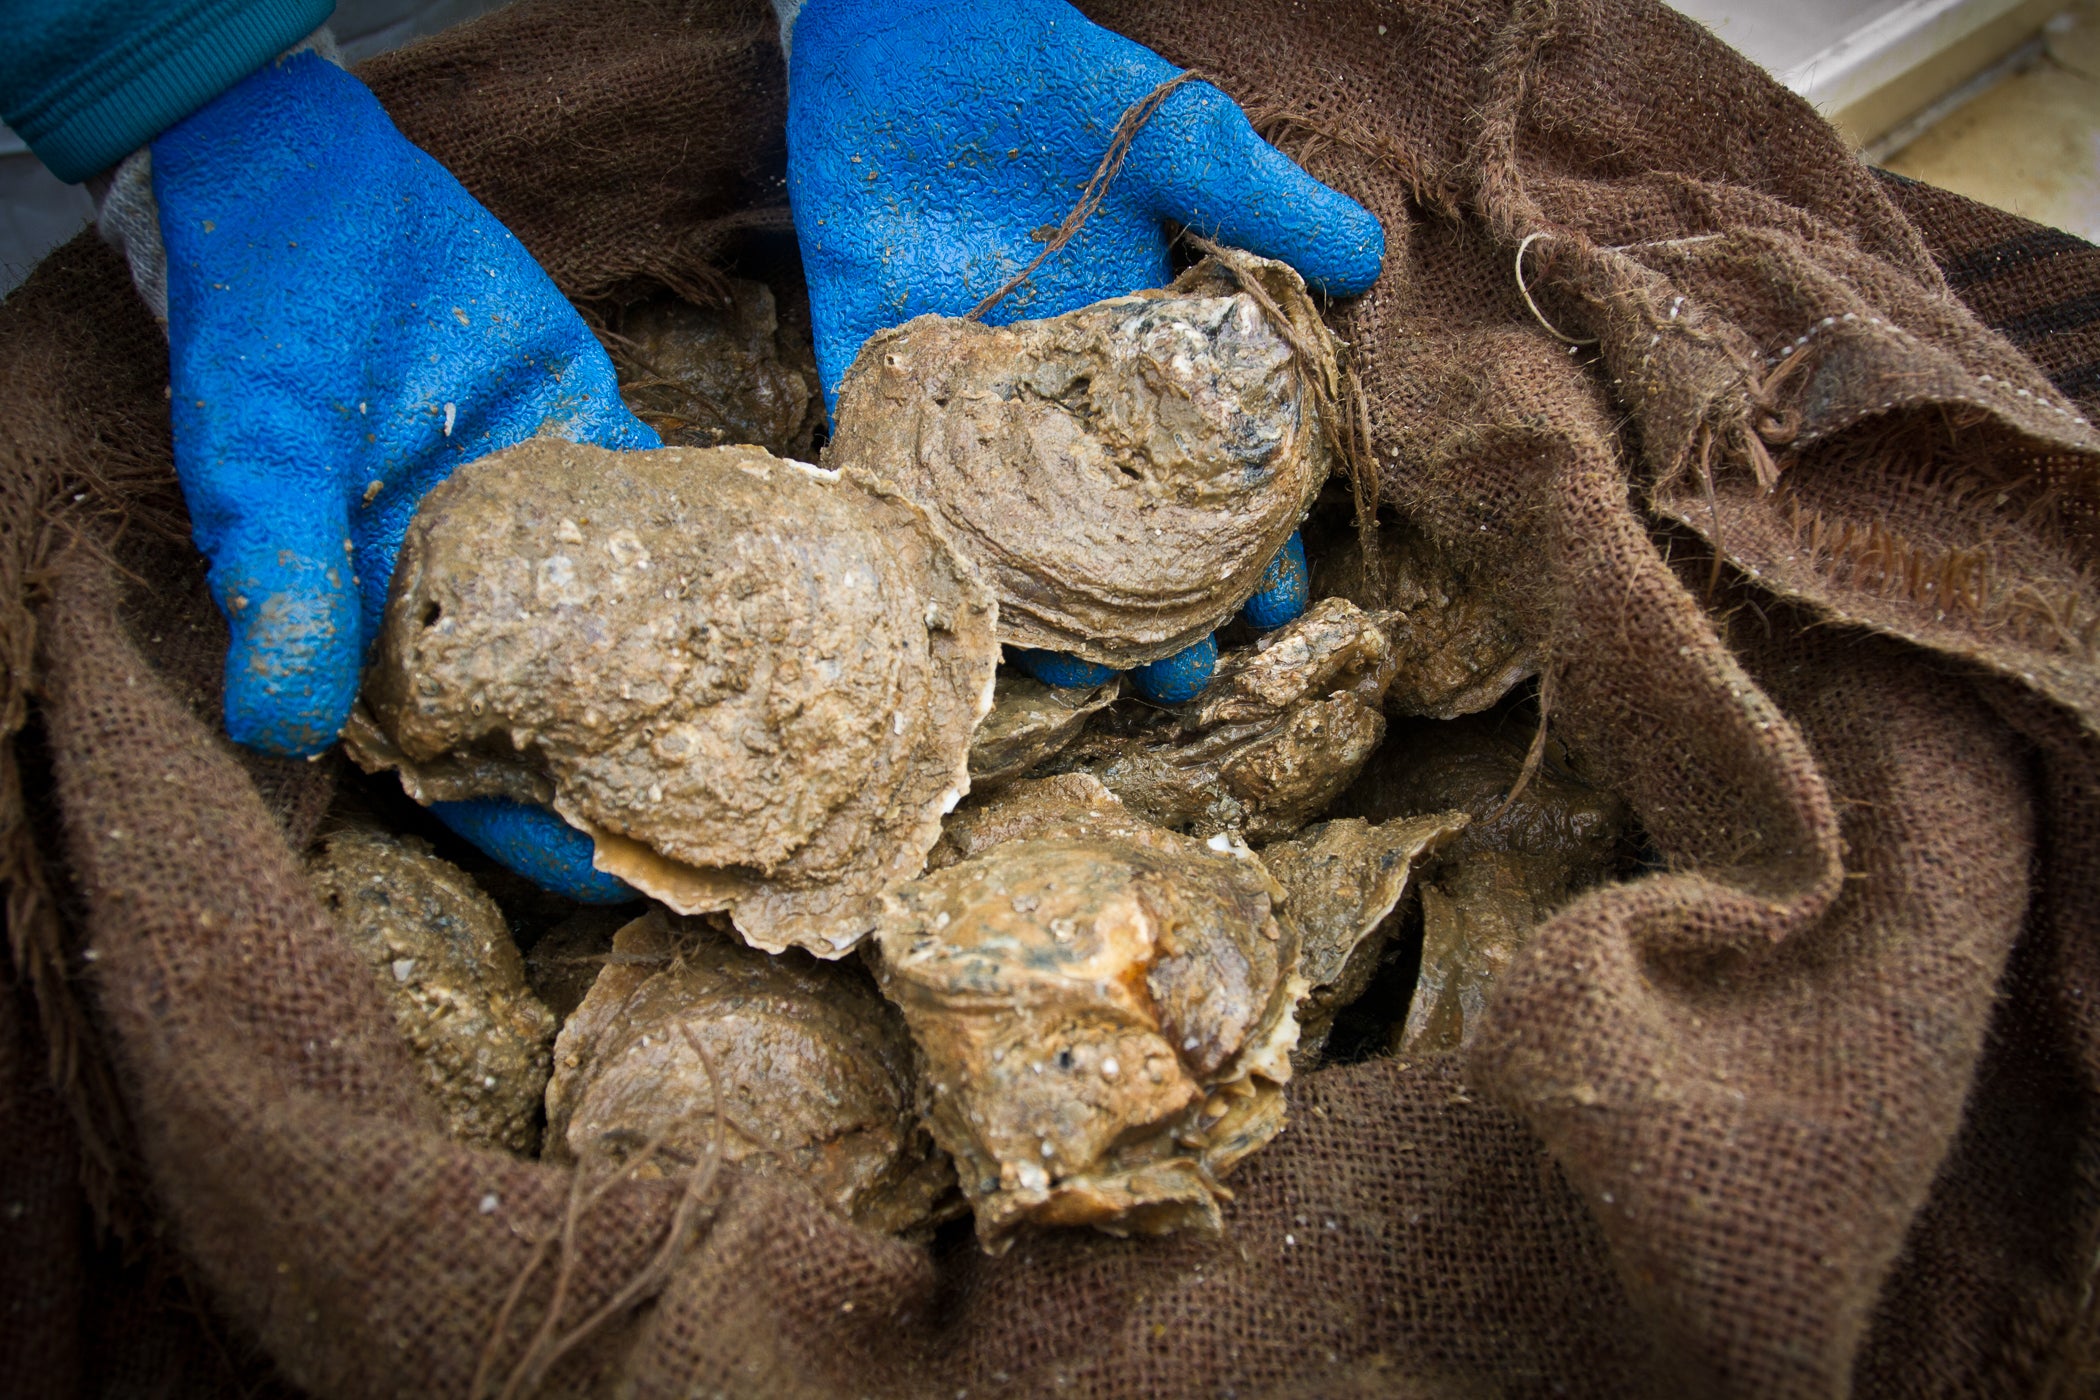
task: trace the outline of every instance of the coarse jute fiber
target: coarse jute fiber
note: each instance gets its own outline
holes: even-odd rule
[[[775,1395],[2074,1395],[2100,1386],[2094,1271],[2100,1236],[2100,609],[2093,542],[2100,399],[2100,250],[1860,165],[1810,109],[1697,27],[1648,0],[1102,0],[1094,18],[1220,80],[1276,142],[1382,217],[1390,258],[1376,289],[1332,314],[1360,381],[1384,498],[1506,599],[1549,661],[1555,729],[1634,804],[1658,868],[1557,910],[1509,971],[1466,1055],[1330,1067],[1293,1084],[1287,1132],[1235,1175],[1223,1239],[1032,1236],[1003,1257],[930,1252],[860,1232],[787,1187],[715,1171],[689,1201],[678,1182],[598,1181],[444,1140],[366,970],[334,934],[297,860],[327,802],[333,768],[242,755],[216,729],[223,628],[204,593],[170,468],[163,343],[110,252],[84,239],[51,256],[0,312],[0,849],[12,959],[0,1005],[0,1157],[11,1249],[0,1293],[0,1361],[16,1393],[443,1395],[498,1392]],[[755,0],[527,2],[366,67],[396,120],[512,228],[573,298],[599,304],[654,285],[703,290],[742,235],[783,230],[783,74],[769,9]]]

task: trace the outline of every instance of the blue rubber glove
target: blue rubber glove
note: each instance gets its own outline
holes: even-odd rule
[[[546,808],[501,798],[488,798],[465,801],[432,803],[431,808],[446,826],[510,868],[546,889],[586,904],[617,905],[640,898],[638,892],[617,877],[598,871],[592,863],[593,841]]]
[[[810,291],[819,373],[831,406],[839,379],[869,335],[922,314],[964,315],[1043,251],[1031,232],[1061,224],[1096,170],[1125,111],[1179,71],[1154,53],[1091,22],[1063,0],[806,0],[792,32],[788,137],[790,195]],[[1208,83],[1191,82],[1174,91],[1144,126],[1101,206],[1075,238],[985,316],[992,324],[1051,315],[1170,281],[1168,219],[1218,241],[1289,263],[1314,287],[1337,296],[1362,293],[1376,280],[1385,250],[1382,227],[1363,206],[1322,184],[1257,136],[1236,103]]]
[[[611,363],[578,315],[518,242],[435,161],[407,142],[361,82],[310,52],[268,64],[153,141],[152,176],[167,257],[171,395],[176,464],[214,596],[230,621],[224,716],[234,740],[273,752],[310,756],[331,745],[352,706],[365,648],[377,634],[399,545],[420,497],[459,464],[548,430],[604,447],[643,448],[661,441],[622,405]],[[516,839],[488,849],[514,868],[546,865],[545,827],[482,824]]]

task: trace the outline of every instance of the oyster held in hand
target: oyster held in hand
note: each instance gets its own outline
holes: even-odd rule
[[[1120,669],[1170,655],[1206,637],[1254,592],[1265,569],[1306,513],[1331,467],[1315,401],[1336,387],[1335,344],[1296,273],[1281,264],[1230,251],[1199,264],[1167,290],[1108,300],[1056,317],[996,327],[965,319],[924,316],[870,338],[843,379],[826,464],[895,486],[942,521],[961,552],[980,565],[998,597],[1000,638],[1009,645],[1057,650]]]
[[[759,953],[696,921],[673,921],[657,909],[619,931],[604,970],[561,1032],[547,1095],[549,1160],[599,1161],[649,1174],[699,1164],[718,1142],[724,1159],[754,1173],[797,1177],[839,1212],[870,1228],[900,1234],[934,1222],[942,1197],[952,1197],[953,1175],[914,1116],[912,1049],[899,1017],[854,967],[827,965],[793,953],[777,957]]]
[[[921,1102],[934,1136],[951,1154],[986,1249],[1002,1248],[1021,1224],[1093,1226],[1119,1235],[1218,1226],[1219,1176],[1281,1129],[1299,993],[1296,940],[1271,912],[1277,889],[1256,858],[1219,837],[1211,844],[1135,826],[1128,835],[1046,836],[1012,840],[928,875],[889,896],[877,941],[880,986],[903,1011],[922,1056]]]
[[[395,1021],[436,1100],[448,1133],[457,1141],[529,1155],[539,1146],[538,1106],[548,1075],[548,1048],[555,1035],[555,1018],[527,987],[522,962],[498,906],[466,875],[416,838],[351,828],[327,837],[309,863],[308,876],[342,932],[364,955],[391,1005]]]
[[[547,803],[596,842],[596,864],[683,913],[727,910],[753,945],[839,956],[870,930],[879,894],[918,873],[944,814],[966,789],[970,732],[990,705],[997,654],[991,596],[919,509],[889,490],[740,448],[616,452],[540,437],[462,467],[427,496],[407,532],[364,695],[369,711],[345,736],[365,768],[398,767],[408,792],[423,801],[500,794]]]

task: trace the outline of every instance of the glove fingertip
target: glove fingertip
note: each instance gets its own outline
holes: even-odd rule
[[[1370,289],[1382,271],[1387,241],[1381,220],[1360,202],[1322,182],[1260,136],[1230,97],[1204,85],[1195,85],[1151,150],[1148,168],[1158,212],[1218,241],[1289,264],[1316,290],[1336,297],[1358,295]]]
[[[1179,704],[1193,699],[1206,689],[1216,668],[1219,654],[1214,634],[1174,654],[1133,669],[1129,674],[1133,687],[1145,698],[1161,705]]]
[[[1350,197],[1330,190],[1330,207],[1312,246],[1304,252],[1298,270],[1312,288],[1335,298],[1361,295],[1373,286],[1382,272],[1386,247],[1384,229],[1377,217]]]
[[[1303,614],[1309,602],[1309,566],[1300,533],[1294,532],[1284,546],[1272,560],[1259,581],[1258,588],[1243,607],[1243,617],[1255,630],[1266,631],[1282,626]]]
[[[1115,673],[1110,667],[1087,661],[1072,654],[1042,649],[1017,649],[1012,659],[1032,677],[1043,684],[1059,688],[1086,688],[1103,684]]]
[[[549,892],[591,905],[619,905],[641,898],[635,890],[619,878],[594,868],[591,837],[571,826],[547,808],[500,798],[431,803],[431,811],[449,828],[495,860]]]
[[[289,590],[243,598],[239,609],[229,609],[234,628],[225,663],[224,715],[228,736],[246,746],[286,756],[311,757],[330,748],[350,713],[358,687],[361,647],[355,595],[346,590]]]

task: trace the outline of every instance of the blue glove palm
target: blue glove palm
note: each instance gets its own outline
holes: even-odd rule
[[[837,383],[868,336],[921,314],[964,315],[1030,265],[1093,177],[1125,112],[1179,72],[1156,54],[1092,23],[1063,0],[965,4],[950,0],[806,0],[792,33],[788,134],[790,193],[810,290],[818,366],[828,405],[835,406]],[[1139,132],[1098,210],[1063,248],[985,315],[992,323],[1047,316],[1170,280],[1169,222],[1294,266],[1314,288],[1345,296],[1367,291],[1383,264],[1383,230],[1369,211],[1318,181],[1258,137],[1240,109],[1215,87],[1192,81],[1171,92]],[[1132,675],[1134,686],[1163,703],[1187,699],[1206,684],[1217,650],[1208,640]],[[1274,599],[1255,606],[1270,627],[1289,604]]]
[[[316,754],[330,745],[350,711],[366,645],[376,635],[400,542],[420,497],[458,465],[546,430],[607,447],[655,447],[660,440],[622,405],[610,361],[572,308],[515,238],[432,159],[406,141],[358,80],[308,52],[264,67],[153,142],[153,178],[167,258],[171,393],[176,465],[214,593],[232,628],[224,691],[227,730],[237,741],[279,753]],[[490,852],[513,866],[555,867],[603,894],[603,877],[544,847],[554,833],[530,820],[480,824],[503,835]]]

